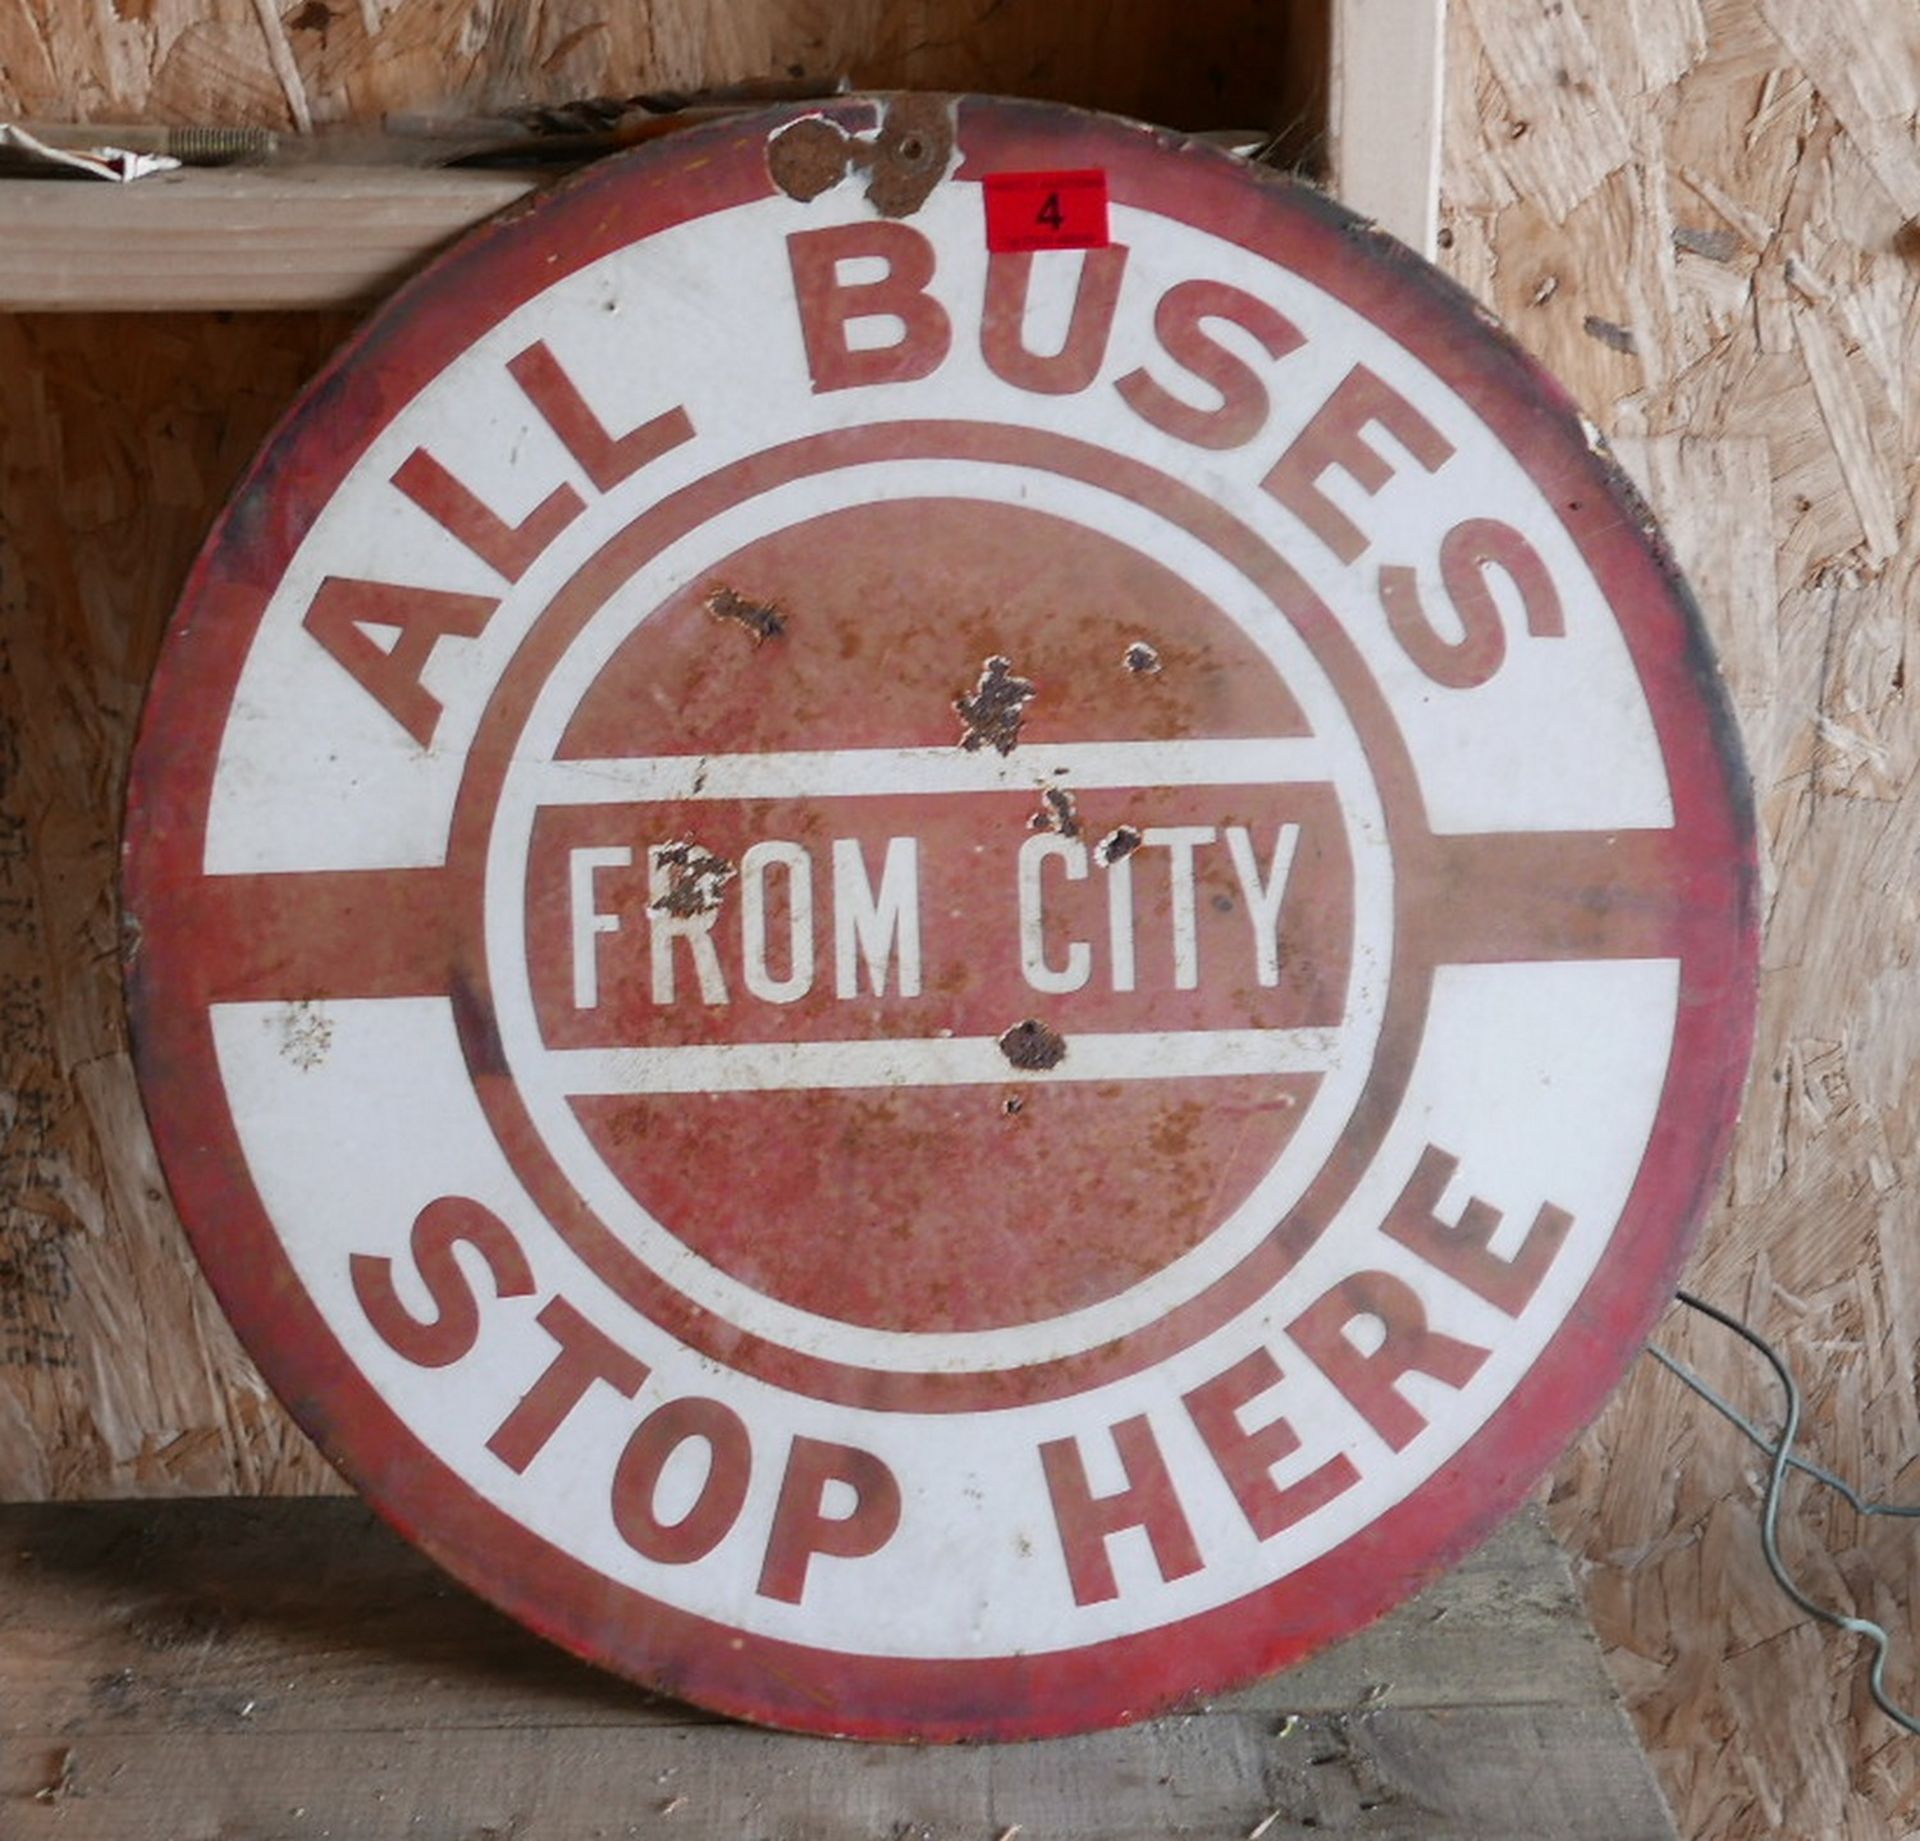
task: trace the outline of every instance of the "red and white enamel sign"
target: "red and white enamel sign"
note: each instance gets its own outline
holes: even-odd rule
[[[855,1735],[1008,1738],[1124,1721],[1286,1663],[1387,1609],[1493,1528],[1603,1401],[1667,1293],[1727,1142],[1748,1050],[1756,952],[1751,828],[1730,723],[1696,619],[1642,518],[1554,389],[1445,281],[1320,198],[1173,137],[1038,105],[908,97],[710,127],[605,167],[466,242],[374,318],[276,435],[198,564],[159,666],[133,777],[126,876],[136,1052],[166,1173],[211,1279],[274,1387],[365,1494],[463,1580],[574,1650],[668,1690],[770,1724]]]

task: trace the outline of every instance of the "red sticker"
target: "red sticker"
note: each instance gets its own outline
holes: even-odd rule
[[[989,174],[984,181],[988,249],[992,253],[1014,253],[1050,249],[1104,248],[1109,244],[1107,180],[1104,169]]]

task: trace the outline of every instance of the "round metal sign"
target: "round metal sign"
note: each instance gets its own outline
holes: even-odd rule
[[[908,96],[713,125],[600,169],[467,241],[375,316],[277,433],[201,558],[161,657],[132,779],[125,885],[138,1068],[167,1175],[214,1286],[272,1384],[352,1481],[454,1574],[582,1655],[717,1708],[781,1726],[874,1736],[1012,1737],[1118,1723],[1287,1663],[1387,1609],[1490,1530],[1599,1407],[1667,1294],[1727,1142],[1749,1045],[1756,956],[1751,825],[1728,715],[1694,614],[1643,514],[1552,386],[1446,281],[1318,196],[1175,137],[1040,105]]]

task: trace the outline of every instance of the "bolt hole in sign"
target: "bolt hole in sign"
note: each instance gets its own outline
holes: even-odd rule
[[[1732,728],[1698,618],[1640,507],[1556,389],[1448,281],[1317,194],[1171,135],[1043,105],[908,95],[714,123],[600,167],[464,241],[373,317],[275,434],[200,558],[160,658],[133,770],[125,864],[131,1014],[143,1092],[173,1194],[225,1308],[282,1399],[373,1504],[472,1588],[583,1656],[728,1713],[809,1732],[950,1740],[1056,1734],[1139,1718],[1287,1664],[1395,1605],[1493,1529],[1601,1405],[1668,1294],[1728,1141],[1750,1044],[1756,959],[1754,836]]]

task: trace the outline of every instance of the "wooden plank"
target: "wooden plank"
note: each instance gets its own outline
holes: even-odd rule
[[[51,1505],[0,1508],[0,1831],[21,1841],[194,1841],[198,1837],[582,1836],[942,1835],[1150,1838],[1300,1832],[1442,1841],[1547,1835],[1605,1841],[1672,1836],[1661,1802],[1607,1682],[1560,1556],[1536,1511],[1520,1518],[1449,1579],[1339,1651],[1214,1705],[1132,1730],[1012,1748],[873,1748],[768,1734],[723,1722],[575,1663],[462,1593],[352,1501]]]
[[[412,1699],[414,1720],[429,1726],[494,1718],[522,1724],[563,1715],[570,1724],[686,1718],[683,1707],[649,1698],[539,1641],[460,1590],[353,1501],[308,1499],[146,1509],[124,1504],[14,1506],[0,1511],[1,1736],[15,1729],[15,1703],[57,1729],[82,1722],[109,1701],[117,1730],[167,1731],[254,1701],[248,1717],[258,1731],[357,1716],[356,1697],[383,1694]],[[1535,1514],[1526,1515],[1401,1612],[1304,1665],[1219,1702],[1225,1710],[1297,1713],[1354,1707],[1524,1706],[1579,1695],[1583,1705],[1605,1705],[1612,1698],[1587,1621],[1568,1589],[1565,1561]],[[457,1687],[460,1668],[518,1680],[517,1698],[480,1705]],[[337,1697],[315,1702],[306,1676],[326,1678]],[[284,1675],[302,1685],[261,1691],[260,1679]],[[321,1627],[305,1623],[316,1603],[334,1607]]]
[[[440,248],[480,221],[531,194],[544,180],[526,173],[318,165],[273,171],[187,170],[125,185],[29,180],[0,181],[0,311],[83,311],[194,309],[272,310],[350,307],[378,300]]]
[[[1438,226],[1446,0],[1333,0],[1327,144],[1331,189],[1342,201],[1430,259],[1435,255]]]
[[[1389,1711],[1304,1721],[1281,1736],[1254,1718],[1197,1718],[1113,1734],[1006,1749],[864,1749],[731,1727],[652,1729],[619,1735],[574,1728],[484,1734],[364,1730],[351,1736],[201,1732],[162,1738],[104,1732],[78,1741],[38,1737],[0,1754],[0,1807],[15,1811],[17,1841],[192,1841],[221,1836],[390,1840],[411,1835],[570,1838],[671,1835],[677,1841],[734,1841],[761,1836],[998,1837],[1012,1827],[1043,1841],[1132,1841],[1312,1834],[1320,1841],[1666,1841],[1674,1834],[1658,1806],[1634,1795],[1610,1766],[1615,1735],[1572,1708],[1401,1714]]]

